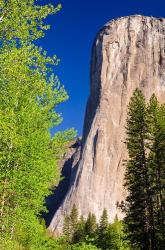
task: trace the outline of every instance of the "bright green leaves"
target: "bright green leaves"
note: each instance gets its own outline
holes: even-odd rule
[[[6,0],[1,0],[0,5],[0,40],[5,44],[11,44],[15,43],[15,44],[27,42],[31,42],[43,36],[44,36],[44,30],[48,30],[49,26],[44,24],[44,20],[49,14],[54,14],[62,8],[60,4],[56,7],[50,4],[43,6],[35,5],[36,1],[32,0],[26,0],[22,1],[12,0],[4,1]]]
[[[45,228],[39,222],[38,217],[42,211],[46,210],[44,203],[45,197],[50,194],[50,190],[53,185],[57,185],[60,179],[59,162],[65,151],[69,141],[75,137],[75,133],[73,129],[63,132],[59,132],[52,138],[50,134],[50,128],[59,124],[62,120],[61,115],[56,112],[56,106],[69,98],[64,88],[60,83],[57,76],[52,75],[53,67],[57,65],[59,61],[56,56],[50,57],[47,54],[42,48],[36,46],[33,41],[43,36],[45,30],[50,28],[43,22],[48,15],[56,13],[61,8],[60,5],[56,8],[51,5],[39,6],[32,0],[26,0],[22,1],[18,0],[1,0],[0,5],[0,107],[0,158],[1,162],[0,169],[0,226],[1,240],[4,245],[4,250],[13,249],[52,249],[52,240],[49,245],[49,240],[45,233]],[[6,248],[5,241],[10,248]]]
[[[81,243],[83,244],[76,244],[71,247],[71,250],[98,250],[100,249],[95,246],[91,244]]]

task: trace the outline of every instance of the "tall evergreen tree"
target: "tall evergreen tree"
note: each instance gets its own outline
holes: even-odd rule
[[[104,209],[101,217],[100,220],[98,228],[97,237],[97,246],[104,250],[104,249],[106,250],[108,247],[107,243],[106,245],[107,241],[107,235],[109,223],[108,222],[108,216],[107,211],[108,210]]]
[[[85,224],[86,224],[85,220],[83,216],[81,216],[78,222],[76,231],[74,233],[73,243],[78,243],[85,242],[85,238],[86,234],[85,229]]]
[[[108,225],[109,225],[108,220],[108,216],[107,211],[108,210],[104,209],[102,215],[100,219],[99,226],[99,231],[102,232],[107,229]]]
[[[74,233],[76,231],[78,222],[78,211],[75,204],[74,204],[71,211],[70,216],[70,218],[72,230]]]
[[[154,204],[154,217],[155,223],[156,241],[157,249],[165,249],[165,206],[164,202],[165,198],[165,105],[160,105],[155,95],[153,94],[150,100],[147,110],[148,137],[148,142],[147,146],[149,154],[148,155],[148,166],[150,173],[150,188],[152,193],[152,197]]]
[[[147,132],[146,109],[146,105],[144,96],[140,90],[136,89],[131,99],[128,107],[127,130],[127,138],[126,143],[128,151],[129,157],[127,164],[125,177],[126,181],[125,185],[127,186],[129,194],[128,193],[127,202],[128,207],[125,221],[127,225],[129,232],[129,236],[133,244],[134,245],[147,250],[156,248],[155,233],[154,216],[153,207],[152,194],[150,186],[150,175],[147,163],[147,155],[146,148]]]
[[[85,225],[85,229],[86,239],[89,243],[90,240],[90,242],[95,241],[95,237],[97,228],[96,217],[94,214],[90,213],[89,212]]]
[[[63,235],[64,235],[67,242],[71,242],[72,237],[71,230],[71,225],[70,216],[66,215],[64,219],[63,231]]]
[[[70,215],[66,215],[64,219],[63,233],[66,237],[66,240],[69,242],[75,243],[77,234],[78,226],[78,211],[75,205],[76,204],[74,204],[70,213]]]

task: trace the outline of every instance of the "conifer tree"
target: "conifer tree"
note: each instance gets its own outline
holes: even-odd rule
[[[86,234],[85,233],[85,220],[83,216],[81,216],[78,222],[76,231],[75,231],[73,239],[73,243],[78,243],[85,242],[85,238]]]
[[[104,249],[108,249],[106,248],[108,247],[106,243],[107,241],[107,232],[109,224],[108,221],[108,216],[107,211],[108,210],[104,209],[101,217],[100,220],[98,228],[97,239],[97,246],[104,250]]]
[[[128,151],[129,157],[127,164],[126,173],[125,177],[126,181],[125,185],[127,186],[129,194],[128,193],[127,202],[128,207],[125,221],[127,225],[129,232],[129,236],[133,244],[141,249],[155,249],[155,232],[153,204],[152,198],[152,194],[150,188],[150,173],[148,168],[146,147],[147,133],[146,108],[145,98],[140,90],[136,89],[131,99],[128,107],[127,130],[127,138],[126,143]]]
[[[85,225],[85,233],[87,237],[86,236],[87,241],[94,241],[95,239],[96,232],[97,228],[96,217],[94,214],[90,213],[89,212]]]
[[[147,146],[149,154],[148,155],[148,166],[150,173],[150,189],[152,194],[154,206],[154,219],[156,238],[156,243],[157,249],[165,249],[165,205],[163,201],[165,198],[165,159],[165,105],[160,105],[155,95],[153,94],[150,100],[147,110],[148,137],[148,142]]]
[[[104,231],[108,226],[108,216],[107,211],[108,210],[104,209],[102,215],[100,219],[99,228],[100,231]]]
[[[72,234],[73,236],[75,231],[76,233],[78,222],[78,211],[75,204],[74,204],[71,211],[70,215],[71,229]]]
[[[72,237],[71,230],[71,223],[70,218],[67,214],[67,216],[65,216],[64,221],[63,230],[63,234],[65,237],[67,242],[71,242]]]
[[[64,219],[63,232],[63,233],[65,236],[67,241],[70,242],[75,243],[76,239],[77,232],[78,228],[78,211],[75,205],[76,204],[74,204],[70,213],[70,215],[66,215]]]

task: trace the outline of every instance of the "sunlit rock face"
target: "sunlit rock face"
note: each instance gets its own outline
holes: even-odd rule
[[[126,191],[123,186],[125,168],[123,164],[123,160],[127,159],[127,151],[124,143],[125,137],[125,129],[127,106],[131,96],[135,88],[140,88],[148,100],[154,92],[160,101],[165,101],[165,19],[160,19],[136,15],[112,20],[103,27],[97,36],[93,46],[91,64],[91,79],[90,94],[87,105],[85,119],[81,153],[80,158],[76,166],[77,172],[73,174],[67,194],[60,207],[55,214],[49,227],[50,230],[55,233],[61,231],[64,215],[70,212],[73,204],[76,204],[80,214],[86,217],[89,212],[95,213],[98,221],[105,207],[108,212],[110,221],[113,221],[116,215],[122,219],[124,215],[116,205],[126,198]]]

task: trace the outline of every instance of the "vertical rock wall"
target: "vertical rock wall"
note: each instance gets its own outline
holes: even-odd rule
[[[93,47],[91,65],[91,85],[90,94],[87,105],[84,126],[81,155],[77,167],[77,173],[72,176],[68,192],[64,200],[55,215],[49,227],[52,232],[60,231],[62,227],[64,215],[70,211],[75,202],[80,214],[87,216],[90,211],[96,214],[97,219],[99,219],[105,207],[108,212],[110,221],[113,221],[116,215],[120,218],[124,216],[117,207],[117,203],[125,199],[126,193],[123,187],[124,169],[123,160],[127,158],[127,152],[124,144],[125,136],[125,127],[127,108],[128,103],[133,92],[137,87],[141,89],[148,100],[154,91],[160,101],[165,101],[165,19],[158,19],[136,15],[113,20],[106,24],[97,36]]]

